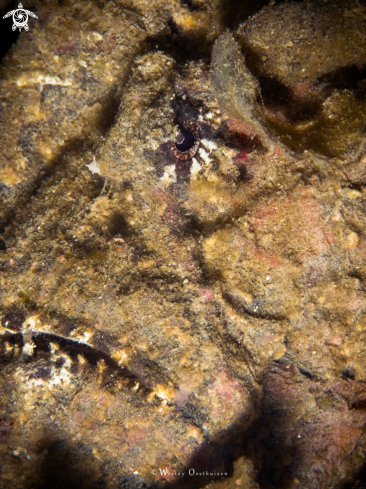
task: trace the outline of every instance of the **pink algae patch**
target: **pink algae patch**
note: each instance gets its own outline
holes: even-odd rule
[[[225,121],[225,124],[228,130],[232,133],[240,134],[241,135],[247,137],[254,137],[255,133],[252,127],[248,124],[241,120],[234,117],[231,117]]]
[[[272,343],[275,339],[275,337],[271,335],[261,335],[263,336],[258,336],[255,338],[255,342],[258,346]]]
[[[208,391],[208,394],[211,399],[213,410],[212,415],[221,422],[225,420],[231,422],[235,422],[244,412],[248,410],[249,404],[249,395],[244,385],[224,368],[212,379],[214,379]]]
[[[147,432],[145,430],[137,428],[137,429],[132,430],[130,431],[126,440],[129,445],[129,446],[140,445],[145,440],[147,436]]]
[[[275,268],[281,267],[282,263],[278,256],[270,255],[258,250],[253,251],[253,256],[258,259],[257,260],[261,262],[265,262],[268,266]]]
[[[76,38],[72,38],[69,43],[67,43],[63,44],[57,48],[56,53],[59,55],[71,54],[77,51],[79,47],[78,39]]]
[[[214,290],[210,289],[200,289],[199,293],[204,299],[204,303],[211,302],[214,300]]]
[[[283,155],[283,149],[279,146],[275,146],[274,150],[273,151],[273,155],[277,157],[279,157]]]
[[[307,81],[305,82],[293,84],[290,88],[294,96],[300,101],[305,100],[312,96],[312,92],[314,88],[314,86],[313,82]]]
[[[273,224],[279,219],[284,212],[289,210],[290,206],[290,201],[286,200],[276,200],[256,209],[256,211],[252,219],[252,224],[255,228],[259,228]],[[268,219],[271,218],[271,220]]]
[[[248,159],[248,154],[246,151],[240,150],[237,155],[233,158],[233,161],[236,163],[241,162]]]
[[[256,209],[250,221],[253,231],[261,236],[263,232],[268,233],[272,233],[272,243],[270,242],[265,246],[270,248],[277,243],[283,250],[288,247],[293,250],[295,246],[304,257],[304,252],[322,256],[336,241],[337,235],[323,220],[323,208],[320,202],[313,196],[311,192],[305,190],[297,197],[293,199],[282,199],[274,200]]]

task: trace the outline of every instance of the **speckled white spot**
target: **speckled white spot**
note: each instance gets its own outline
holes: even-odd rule
[[[54,77],[46,75],[33,73],[34,74],[25,74],[18,78],[16,84],[20,87],[36,84],[41,85],[42,90],[44,85],[67,86],[72,86],[72,82],[67,79],[63,81],[57,76]]]
[[[210,164],[212,160],[209,157],[209,153],[208,153],[202,148],[199,149],[199,154],[206,164]]]
[[[210,151],[217,149],[217,145],[212,141],[205,139],[200,140],[207,150],[208,149]]]
[[[170,165],[166,167],[165,166],[165,171],[162,177],[161,176],[161,180],[163,183],[168,185],[172,183],[176,183],[177,180],[176,175],[175,169],[175,165]]]
[[[96,41],[99,41],[103,39],[103,36],[97,32],[95,32],[97,31],[93,32],[93,35]]]
[[[86,165],[90,171],[94,174],[94,173],[101,174],[100,170],[97,164],[97,162],[94,155],[93,154],[93,159],[91,163],[87,165]]]
[[[33,354],[34,349],[37,347],[35,345],[31,340],[24,345],[22,349],[22,353],[28,355],[32,356]]]
[[[195,158],[192,158],[192,165],[190,170],[191,176],[195,176],[200,171],[202,167],[201,166]]]

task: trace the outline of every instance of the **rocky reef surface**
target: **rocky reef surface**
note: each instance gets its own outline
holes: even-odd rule
[[[366,133],[366,6],[363,1],[281,2],[144,0],[59,2],[53,0],[26,5],[37,14],[0,64],[0,488],[4,489],[102,488],[313,489],[365,488],[366,418]],[[14,5],[0,1],[1,13]]]

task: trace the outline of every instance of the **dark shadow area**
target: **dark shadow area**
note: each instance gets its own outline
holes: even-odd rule
[[[17,41],[19,37],[19,33],[20,34],[18,30],[14,31],[12,31],[10,24],[11,22],[9,21],[6,26],[2,25],[1,27],[0,36],[0,62],[1,64],[2,60],[6,55],[11,48]]]
[[[101,465],[93,455],[91,449],[85,447],[82,443],[72,444],[61,438],[50,440],[44,440],[39,443],[39,453],[44,454],[43,463],[34,476],[34,480],[26,487],[31,487],[34,489],[104,489],[106,486],[105,479]]]
[[[1,319],[1,323],[4,328],[10,329],[18,332],[22,329],[22,325],[25,320],[25,316],[24,311],[22,311],[18,309],[14,310],[11,310],[3,315]]]
[[[2,18],[6,13],[15,9],[16,9],[19,2],[14,0],[8,1],[0,2],[0,65],[2,60],[6,55],[11,48],[17,41],[20,35],[19,28],[14,31],[12,29],[13,22],[11,16],[5,19]]]
[[[268,0],[256,0],[252,1],[244,0],[222,0],[221,7],[221,19],[222,25],[230,29],[234,30],[249,17],[259,12],[262,8],[271,2]]]
[[[229,147],[243,151],[246,153],[250,153],[254,151],[264,152],[265,150],[260,138],[256,135],[254,135],[249,125],[242,121],[238,120],[231,124],[230,119],[222,122],[215,135],[215,139],[222,139],[225,143]]]
[[[191,0],[181,0],[181,3],[186,6],[187,6],[190,11],[195,11],[199,10],[199,7],[195,5],[194,4]]]
[[[120,237],[124,239],[129,238],[133,233],[133,229],[129,225],[122,213],[115,212],[112,217],[109,223],[109,228],[108,230],[111,236]]]
[[[99,114],[97,116],[97,120],[96,124],[104,137],[115,124],[117,117],[120,105],[120,101],[121,95],[119,92],[117,86],[108,95],[99,101],[102,107]],[[128,78],[128,74],[123,81],[121,79],[121,85],[124,86],[125,82]]]
[[[88,140],[86,136],[85,140],[77,138],[68,141],[59,151],[55,156],[52,162],[43,167],[39,167],[32,177],[23,184],[19,185],[16,198],[13,202],[4,204],[4,217],[0,224],[0,229],[3,227],[5,231],[4,239],[8,239],[15,238],[19,229],[21,227],[22,219],[26,219],[27,213],[23,211],[23,215],[18,221],[16,217],[20,216],[19,210],[27,209],[26,205],[33,199],[38,197],[40,191],[57,183],[65,177],[70,178],[77,174],[79,168],[71,168],[68,164],[69,158],[75,155],[81,155],[87,151],[90,146],[94,145],[95,141]],[[105,179],[97,174],[92,175],[90,188],[91,198],[95,198],[101,191],[103,187]],[[38,154],[30,151],[26,156],[30,159],[39,158]]]
[[[156,49],[163,51],[168,55],[174,58],[179,65],[183,65],[189,61],[197,60],[201,59],[209,62],[211,54],[211,43],[208,43],[204,34],[200,35],[196,33],[188,36],[184,32],[180,31],[173,19],[170,19],[166,27],[157,35],[147,38],[146,52]]]
[[[297,94],[292,93],[288,87],[275,78],[266,76],[258,76],[258,81],[260,86],[262,99],[267,109],[281,111],[285,118],[289,123],[294,124],[314,118],[322,110],[322,103],[328,95],[322,89],[321,93],[315,86],[313,91],[306,97],[302,100]]]
[[[342,90],[346,89],[355,91],[359,97],[366,96],[366,65],[361,66],[353,65],[343,67],[339,68],[333,72],[325,74],[317,79],[318,83],[326,85],[326,88],[329,94],[335,89]]]
[[[203,488],[212,481],[219,481],[227,479],[231,477],[233,473],[233,463],[235,458],[234,447],[232,443],[221,444],[214,442],[205,442],[194,456],[189,464],[183,469],[177,469],[177,472],[183,472],[185,475],[168,487],[171,489],[194,489]]]
[[[335,489],[366,489],[366,461],[365,463],[357,473],[353,479],[344,483],[343,484],[337,485]]]

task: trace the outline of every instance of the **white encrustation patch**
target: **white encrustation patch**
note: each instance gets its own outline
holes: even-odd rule
[[[99,33],[95,31],[94,33],[93,31],[93,34],[95,41],[99,41],[103,40],[103,36]]]
[[[59,386],[64,387],[68,387],[72,384],[71,379],[71,375],[67,368],[63,367],[56,370],[53,367],[50,371],[50,377],[46,379],[38,378],[28,378],[25,383],[28,388],[33,389],[36,387],[40,387],[45,388],[51,390],[55,387]]]
[[[84,365],[88,362],[87,361],[83,355],[82,354],[78,354],[77,357],[78,362],[80,366]]]
[[[97,365],[98,373],[103,373],[104,370],[107,369],[107,366],[104,360],[105,359],[102,359],[98,361]]]
[[[94,174],[94,173],[101,174],[100,170],[97,164],[97,162],[94,155],[93,154],[93,159],[91,163],[87,165],[86,165],[89,170]]]
[[[71,340],[72,339],[77,341],[80,343],[86,344],[90,346],[89,343],[88,343],[93,334],[92,332],[84,332],[79,330],[75,330],[70,333]]]
[[[16,83],[19,87],[21,87],[35,84],[39,84],[42,90],[44,85],[67,86],[72,86],[72,81],[67,79],[63,81],[57,76],[51,76],[45,75],[38,73],[34,73],[32,74],[25,74],[19,77]]]
[[[56,351],[57,353],[59,349],[59,345],[55,343],[51,342],[49,343],[50,347],[51,354],[52,356],[56,354]]]
[[[41,332],[52,333],[52,326],[49,324],[42,322],[37,315],[32,315],[34,316],[29,316],[24,322],[22,325],[24,330],[23,333],[27,330],[35,332]]]
[[[199,149],[199,154],[206,164],[208,165],[210,164],[212,160],[209,157],[209,153],[208,153],[202,148]]]
[[[165,166],[165,171],[162,177],[161,176],[161,180],[163,183],[168,185],[172,183],[176,183],[177,179],[175,169],[175,165],[170,165],[166,167]]]
[[[9,342],[5,342],[4,347],[4,353],[8,353],[13,352],[14,347]]]
[[[32,389],[36,387],[38,387],[43,386],[43,385],[45,381],[41,378],[28,378],[28,379],[25,383],[26,386]]]
[[[124,366],[128,364],[128,356],[126,352],[122,349],[122,350],[112,353],[112,358],[117,361],[117,362],[120,366]]]
[[[22,349],[22,353],[26,355],[32,356],[35,348],[36,348],[36,346],[32,341],[28,341],[23,347]]]
[[[93,335],[93,333],[91,332],[84,332],[82,342],[87,343],[85,344],[90,344],[88,343],[90,339]]]
[[[35,329],[36,324],[37,320],[37,316],[29,316],[25,321],[23,324],[23,328],[26,329],[31,329],[29,330]]]
[[[38,368],[31,372],[22,368],[16,371],[15,377],[19,387],[19,393],[23,398],[22,406],[26,410],[33,410],[36,406],[39,400],[45,401],[53,399],[56,391],[59,391],[67,388],[69,392],[77,386],[73,381],[71,372],[69,370],[69,364],[71,367],[71,361],[69,358],[61,368],[53,367],[49,368],[46,376],[44,377],[38,373]]]
[[[152,136],[150,139],[149,137],[149,142],[151,147],[153,150],[157,150],[159,146],[160,143],[154,138]]]
[[[212,141],[206,139],[202,139],[201,142],[203,146],[211,152],[213,150],[218,148],[218,146]]]
[[[52,370],[51,374],[52,376],[50,380],[49,379],[49,383],[55,386],[69,387],[71,383],[71,375],[69,371],[63,366],[62,368],[57,371],[53,370]]]
[[[198,173],[202,168],[198,161],[194,158],[192,158],[192,165],[190,169],[190,173],[192,177],[198,174]]]

